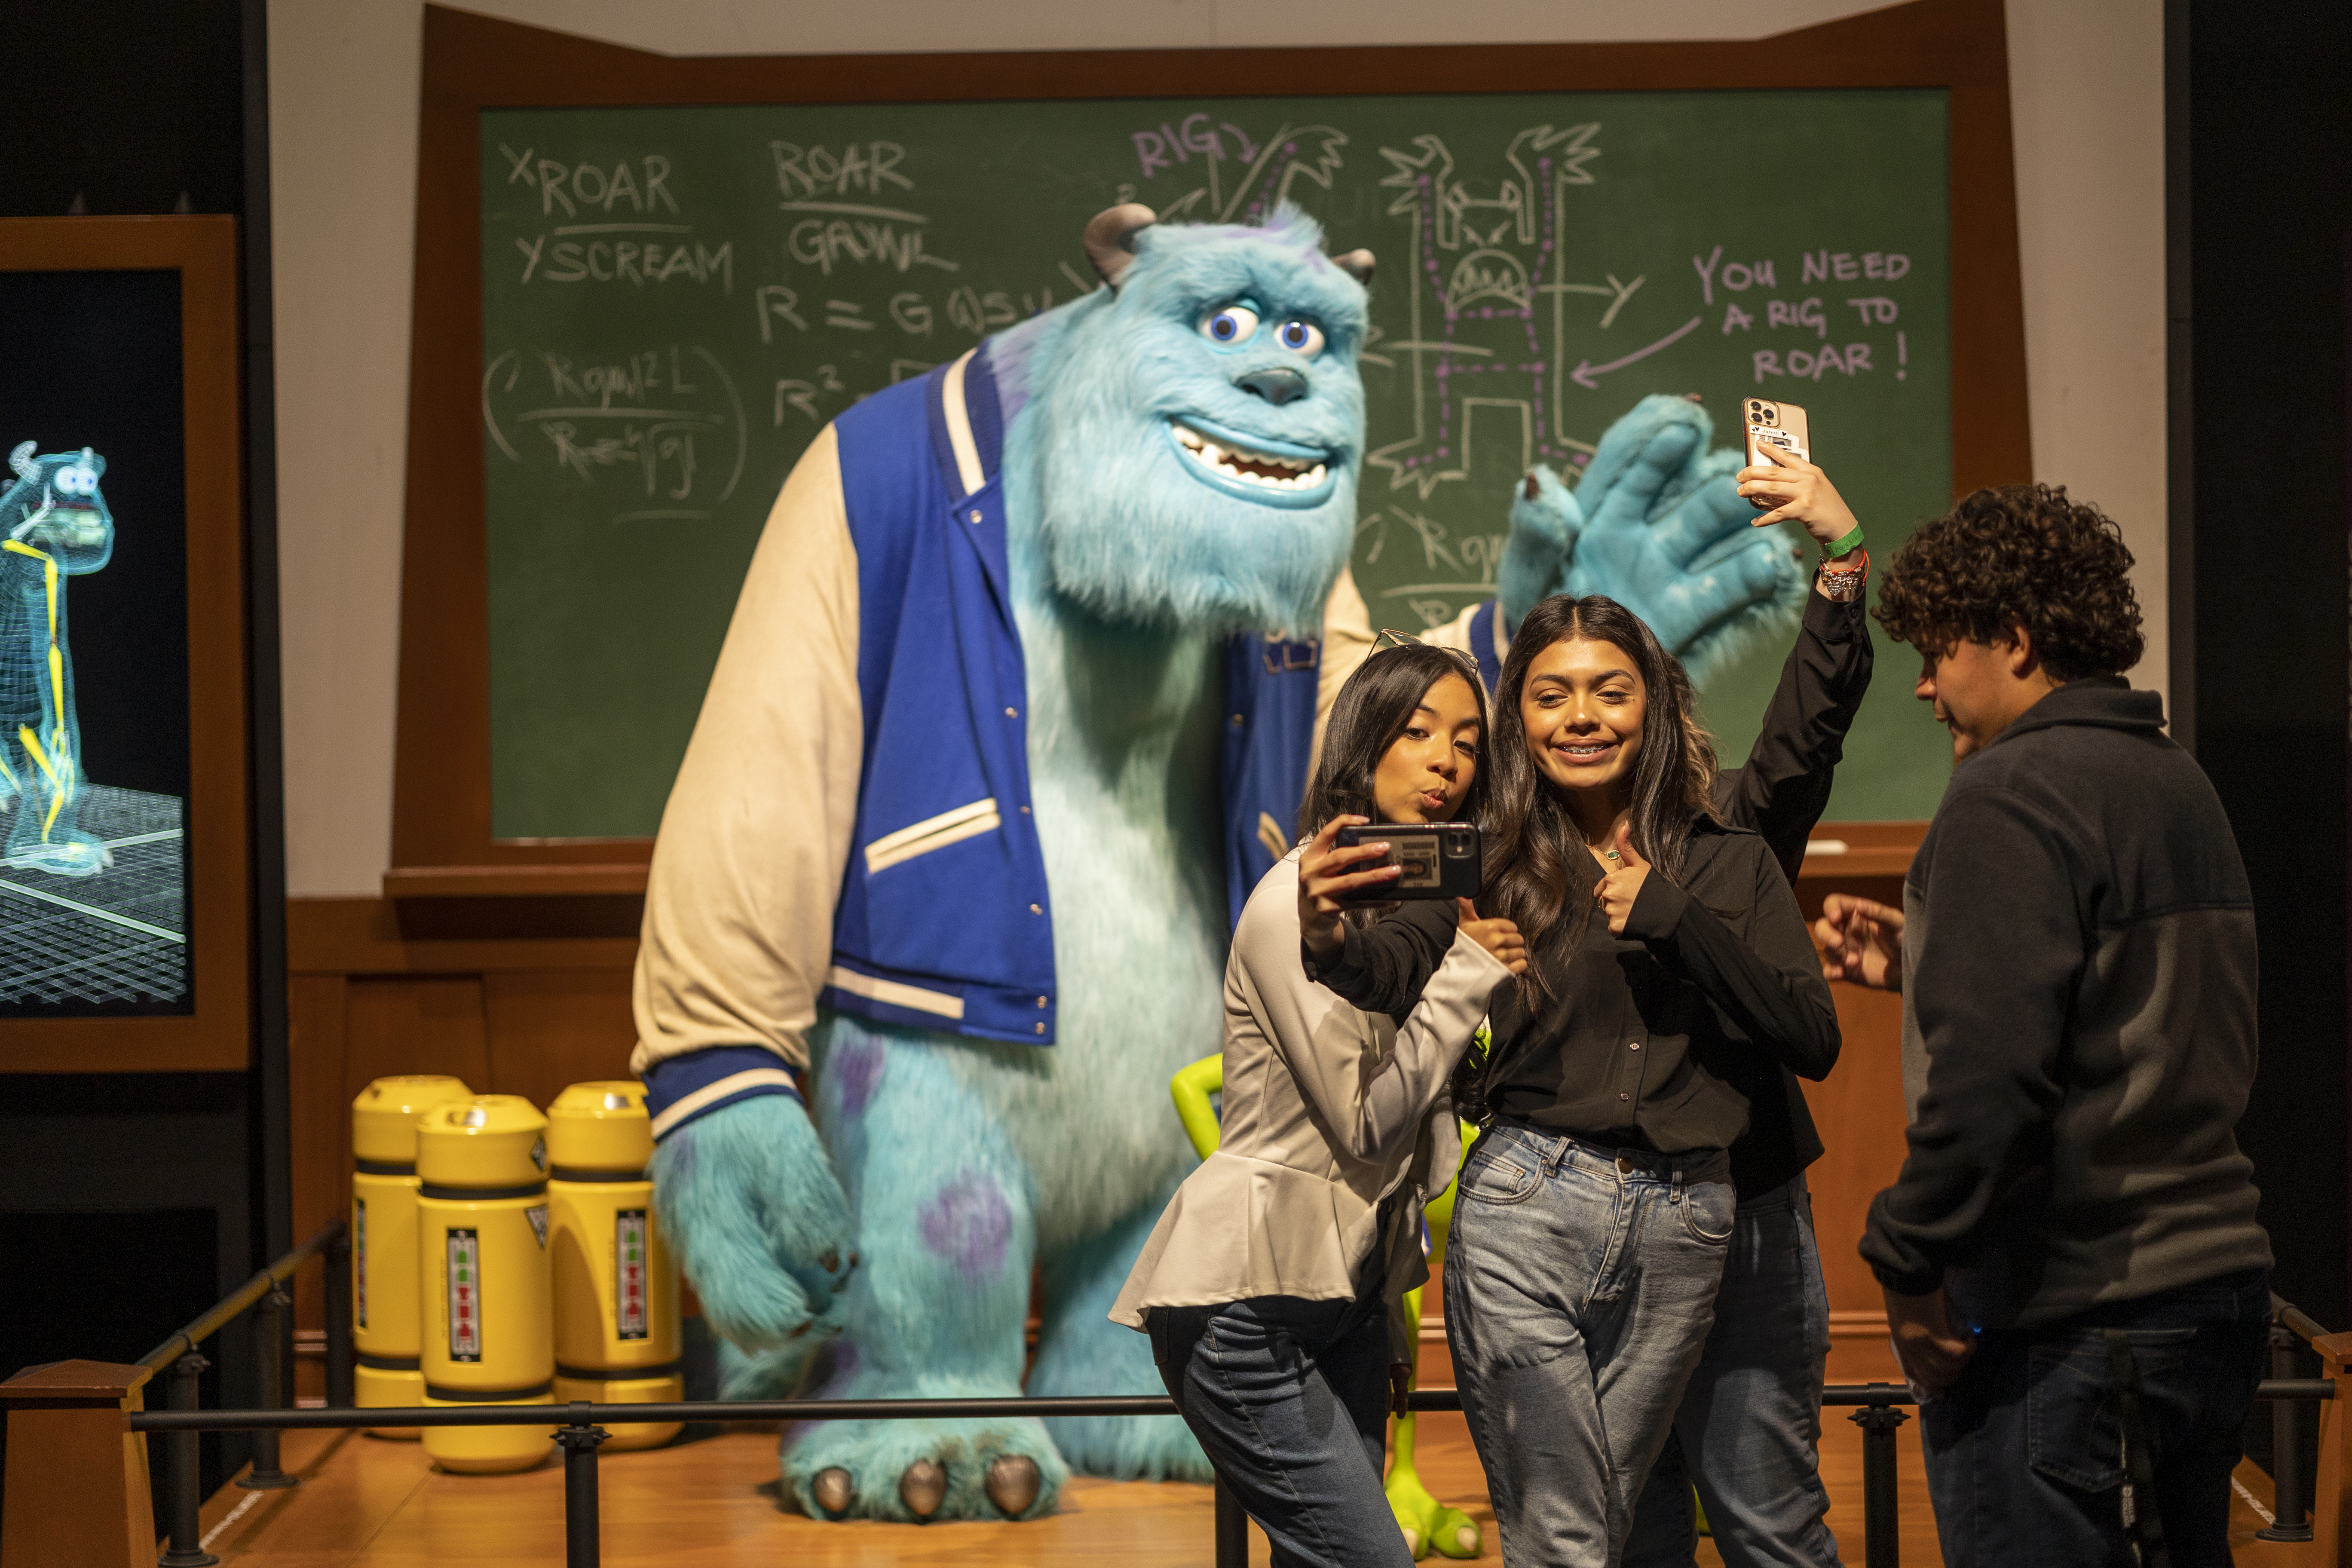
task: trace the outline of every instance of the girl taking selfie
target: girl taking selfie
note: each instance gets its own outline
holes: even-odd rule
[[[1789,1074],[1822,1079],[1841,1044],[1831,995],[1786,878],[1761,837],[1724,826],[1708,808],[1717,771],[1711,742],[1694,719],[1687,677],[1640,619],[1608,598],[1551,598],[1534,607],[1517,632],[1497,686],[1485,906],[1525,935],[1525,973],[1492,997],[1493,1048],[1478,1079],[1489,1128],[1464,1169],[1444,1270],[1445,1317],[1457,1376],[1509,1563],[1608,1568],[1623,1547],[1632,1510],[1706,1337],[1735,1218],[1729,1149],[1748,1128],[1753,1106],[1800,1092]],[[1411,1007],[1462,944],[1451,911],[1411,904],[1374,924],[1304,928],[1308,969],[1323,985],[1370,1013]],[[1302,905],[1362,875],[1360,854],[1311,845],[1299,869]]]
[[[1269,1536],[1275,1563],[1408,1568],[1412,1557],[1388,1510],[1380,1479],[1386,1415],[1418,1334],[1397,1303],[1426,1278],[1420,1245],[1422,1204],[1444,1191],[1459,1159],[1459,1132],[1445,1086],[1495,994],[1525,963],[1514,928],[1446,909],[1446,936],[1401,1018],[1361,1013],[1306,977],[1301,965],[1302,909],[1312,925],[1363,923],[1332,895],[1393,877],[1393,868],[1339,877],[1313,901],[1301,899],[1296,848],[1254,890],[1236,930],[1226,973],[1222,1143],[1176,1193],[1141,1253],[1110,1316],[1150,1333],[1162,1378],[1218,1473]],[[1369,658],[1339,692],[1301,816],[1309,854],[1328,851],[1339,827],[1370,820],[1414,825],[1475,816],[1486,797],[1484,698],[1472,666],[1458,653],[1407,645]]]

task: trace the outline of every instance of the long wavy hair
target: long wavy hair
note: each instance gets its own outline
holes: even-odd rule
[[[1303,798],[1298,823],[1300,837],[1310,837],[1334,816],[1351,814],[1380,821],[1373,784],[1382,757],[1404,731],[1429,689],[1449,675],[1466,681],[1477,705],[1480,730],[1474,779],[1452,820],[1481,823],[1487,813],[1490,797],[1490,720],[1481,681],[1459,655],[1433,646],[1407,645],[1376,651],[1351,674],[1338,695],[1328,719],[1317,768]]]
[[[1526,940],[1530,962],[1519,981],[1522,1000],[1532,1009],[1554,994],[1554,983],[1581,944],[1592,910],[1591,857],[1562,795],[1537,767],[1521,712],[1521,696],[1533,661],[1556,643],[1580,639],[1612,644],[1630,657],[1643,684],[1646,706],[1634,772],[1629,822],[1633,847],[1669,883],[1682,884],[1692,821],[1707,810],[1717,763],[1711,737],[1696,718],[1693,688],[1682,666],[1640,617],[1607,596],[1554,596],[1539,602],[1520,623],[1499,677],[1491,747],[1492,826],[1482,913],[1512,919]]]

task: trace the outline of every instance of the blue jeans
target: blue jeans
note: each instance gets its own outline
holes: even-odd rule
[[[1713,1302],[1734,1226],[1735,1199],[1723,1151],[1673,1156],[1608,1149],[1520,1123],[1500,1121],[1476,1145],[1463,1173],[1444,1268],[1444,1310],[1454,1369],[1510,1568],[1610,1568],[1624,1544],[1634,1500],[1662,1446],[1712,1321]]]
[[[1205,1307],[1152,1308],[1146,1316],[1160,1375],[1220,1478],[1268,1537],[1276,1568],[1312,1564],[1318,1568],[1411,1568],[1412,1559],[1384,1497],[1381,1477],[1389,1391],[1389,1343],[1381,1302],[1260,1297]]]
[[[2251,1270],[2105,1308],[2047,1328],[1982,1334],[1953,1389],[1920,1411],[1928,1482],[1947,1563],[1952,1568],[2131,1568],[2121,1512],[2123,1430],[2104,1330],[2125,1330],[2139,1380],[2142,1423],[2154,1472],[2153,1504],[2175,1568],[2228,1568],[2231,1476],[2242,1454],[2241,1430],[2264,1361],[2270,1302],[2267,1271]]]
[[[1800,1177],[1740,1205],[1715,1309],[1715,1322],[1675,1419],[1675,1430],[1641,1494],[1622,1560],[1625,1568],[1688,1568],[1696,1563],[1696,1524],[1690,1501],[1695,1482],[1726,1568],[1839,1568],[1838,1546],[1824,1521],[1829,1500],[1818,1475],[1818,1445],[1828,1338],[1828,1305],[1805,1179]]]

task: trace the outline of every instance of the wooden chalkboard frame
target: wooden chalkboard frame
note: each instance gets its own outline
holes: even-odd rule
[[[1182,96],[1451,94],[1631,89],[1944,88],[1950,97],[1954,490],[2031,479],[2032,462],[2002,0],[1918,0],[1757,42],[1339,47],[1319,50],[1314,79],[1302,85],[1297,51],[1234,49],[803,57],[666,57],[430,5],[425,6],[393,848],[384,890],[427,926],[574,928],[594,903],[591,927],[635,930],[628,912],[643,888],[651,839],[499,841],[491,837],[486,479],[477,407],[483,348],[478,115],[485,108],[1006,100]],[[1853,842],[1874,871],[1907,859],[1917,825],[1872,824],[1821,829]]]
[[[0,1072],[243,1071],[250,1061],[252,870],[249,848],[236,220],[222,216],[0,219],[0,271],[173,269],[180,275],[189,743],[188,918],[194,1007],[189,1016],[10,1019],[0,1023]]]

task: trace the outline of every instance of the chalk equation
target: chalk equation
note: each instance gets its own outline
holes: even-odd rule
[[[671,342],[614,359],[592,360],[544,347],[509,348],[491,357],[481,377],[481,410],[488,437],[506,461],[545,475],[551,484],[587,487],[614,525],[704,521],[734,495],[749,455],[750,429],[736,383],[718,356],[703,345]]]

